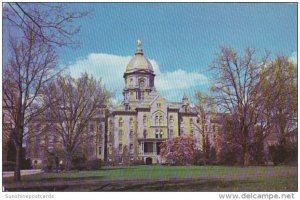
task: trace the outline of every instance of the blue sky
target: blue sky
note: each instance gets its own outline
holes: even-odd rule
[[[70,5],[75,9],[92,11],[88,17],[77,20],[76,24],[81,26],[81,31],[78,38],[81,43],[81,47],[77,49],[68,49],[64,48],[59,50],[60,64],[68,68],[71,74],[75,76],[84,71],[92,74],[96,77],[101,77],[108,89],[115,91],[117,100],[122,100],[123,76],[127,63],[134,54],[137,39],[140,38],[142,42],[142,47],[146,57],[150,59],[156,71],[156,87],[167,100],[174,101],[180,101],[185,92],[191,99],[196,91],[207,92],[210,86],[209,79],[208,65],[212,62],[219,50],[219,46],[229,46],[240,52],[247,47],[254,47],[262,53],[266,50],[270,50],[274,55],[281,54],[295,57],[297,53],[297,4],[277,3],[174,3],[90,3],[82,4],[74,3]]]

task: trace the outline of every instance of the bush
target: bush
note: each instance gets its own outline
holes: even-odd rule
[[[12,161],[4,161],[3,164],[3,171],[14,171],[15,169],[15,167],[16,163]]]
[[[103,165],[103,161],[100,159],[95,159],[91,160],[88,160],[86,163],[86,169],[89,170],[96,170],[100,169]]]
[[[224,149],[222,152],[221,150],[220,159],[218,163],[224,165],[234,165],[238,163],[237,155],[236,152],[231,149]]]
[[[32,162],[30,158],[26,159],[23,159],[21,165],[21,169],[32,169]]]
[[[134,161],[133,161],[132,165],[145,165],[144,160],[136,160]]]
[[[271,156],[272,161],[274,164],[275,165],[282,164],[286,164],[293,163],[297,161],[297,154],[298,150],[297,149],[297,145],[279,144],[275,144],[277,145],[272,145],[269,147],[269,151]]]
[[[72,158],[72,165],[71,169],[74,170],[85,170],[86,168],[86,160],[87,160],[85,156],[79,155],[74,155]]]

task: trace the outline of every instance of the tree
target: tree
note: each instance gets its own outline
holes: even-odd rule
[[[127,145],[124,145],[122,153],[122,158],[124,166],[125,165],[130,165],[130,153]]]
[[[29,29],[30,29],[40,38],[42,42],[59,46],[69,46],[74,47],[78,46],[78,42],[74,39],[74,35],[75,35],[80,31],[80,27],[73,25],[74,19],[82,18],[89,13],[85,11],[80,12],[72,10],[68,7],[66,3],[11,3],[5,3],[3,11],[3,18],[5,23],[9,26],[13,27],[13,31],[19,30],[24,33]]]
[[[16,148],[16,159],[15,180],[20,182],[20,164],[22,152],[22,145],[27,134],[28,133],[26,129],[29,121],[35,116],[41,113],[43,109],[39,104],[40,101],[41,89],[48,81],[52,79],[55,74],[54,70],[57,62],[57,57],[52,47],[44,43],[41,43],[40,39],[32,29],[33,28],[28,28],[21,41],[16,40],[11,36],[10,43],[11,56],[9,59],[8,64],[4,66],[3,72],[5,75],[3,78],[3,100],[4,106],[13,122],[14,126],[11,134]]]
[[[194,163],[194,160],[196,152],[196,140],[191,136],[182,135],[182,136],[167,140],[161,144],[161,150],[160,154],[162,158],[166,159],[166,162],[169,163],[176,165],[189,165]]]
[[[257,88],[258,92],[256,93],[261,93],[261,99],[259,107],[263,107],[260,110],[260,114],[257,121],[263,121],[263,124],[267,124],[270,130],[272,127],[272,132],[275,133],[280,142],[284,144],[286,143],[286,139],[289,133],[293,131],[297,126],[297,108],[298,104],[297,99],[297,70],[292,62],[289,61],[287,57],[281,56],[277,56],[275,60],[271,63],[267,64],[261,73],[260,80]]]
[[[261,66],[266,63],[266,57],[260,60],[256,60],[255,55],[255,50],[251,49],[246,49],[245,54],[243,57],[238,56],[236,52],[232,49],[223,47],[219,56],[216,58],[211,67],[214,72],[214,85],[213,89],[218,106],[224,113],[229,113],[233,120],[233,133],[240,151],[239,157],[240,165],[247,165],[249,156],[248,148],[253,136],[255,109],[255,92],[256,86],[259,80],[259,73]]]
[[[211,146],[210,144],[208,132],[207,127],[209,123],[208,123],[210,119],[214,115],[215,111],[215,103],[213,99],[207,96],[200,92],[198,92],[195,94],[197,102],[196,106],[199,123],[201,125],[194,123],[194,125],[199,131],[202,138],[201,141],[201,146],[203,157],[203,162],[205,166],[207,162],[208,159],[209,161],[209,155]]]
[[[72,158],[78,153],[78,149],[87,147],[93,136],[87,133],[88,124],[92,119],[96,118],[100,111],[102,109],[106,106],[109,99],[109,94],[100,81],[96,81],[94,78],[89,76],[86,73],[77,79],[75,79],[68,75],[64,77],[60,75],[53,81],[44,87],[44,91],[43,100],[48,107],[48,120],[54,123],[55,135],[56,141],[60,143],[65,154],[66,164],[67,169],[70,169],[72,165]]]
[[[266,64],[262,69],[260,73],[260,80],[257,86],[258,102],[257,106],[256,119],[257,124],[256,131],[256,136],[263,139],[270,136],[277,144],[269,148],[271,156],[274,158],[274,151],[276,155],[285,154],[285,150],[294,145],[287,140],[297,129],[297,70],[295,66],[287,57],[281,56],[277,56],[274,61]],[[285,155],[283,159],[288,158]],[[298,159],[296,155],[294,159]],[[279,160],[275,158],[276,162]],[[291,155],[293,154],[289,153],[287,154]]]
[[[15,180],[20,182],[20,157],[22,154],[22,146],[24,139],[28,135],[27,128],[28,123],[31,119],[44,111],[41,107],[40,99],[41,88],[59,71],[55,68],[57,61],[57,57],[55,53],[55,47],[66,46],[75,46],[75,42],[72,37],[79,31],[78,27],[72,25],[74,19],[85,16],[87,13],[72,12],[67,9],[64,4],[18,3],[4,3],[3,7],[4,43],[5,51],[8,46],[11,50],[7,63],[4,61],[5,65],[3,71],[5,75],[3,79],[3,106],[9,113],[13,126],[12,134],[16,149],[16,159]]]

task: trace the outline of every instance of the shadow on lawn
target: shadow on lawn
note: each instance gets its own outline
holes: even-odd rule
[[[114,184],[106,185],[106,187],[101,187],[94,190],[95,191],[112,191],[145,192],[162,192],[166,191],[179,192],[197,192],[201,191],[205,192],[220,191],[232,191],[232,187],[238,186],[241,184],[256,184],[256,181],[232,181],[212,180],[208,180],[188,181],[159,181],[148,183],[144,183],[128,185]]]
[[[77,181],[75,180],[81,181],[85,181],[99,179],[97,180],[104,178],[104,176],[91,176],[87,177],[55,177],[43,178],[42,181]]]

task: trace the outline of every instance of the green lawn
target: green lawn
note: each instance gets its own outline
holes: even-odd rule
[[[105,168],[95,171],[79,171],[58,173],[45,173],[26,176],[22,177],[22,182],[17,184],[10,178],[4,178],[4,186],[10,190],[38,190],[89,191],[102,191],[106,190],[113,191],[278,191],[297,191],[298,186],[297,167],[290,166],[244,167],[206,166],[143,166],[123,167],[118,167]]]

